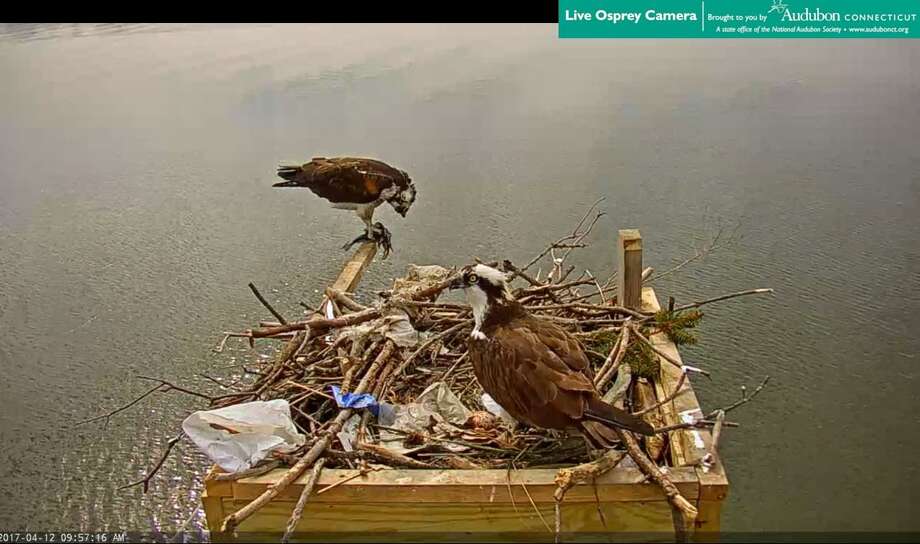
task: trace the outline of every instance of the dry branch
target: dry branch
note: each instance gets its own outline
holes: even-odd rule
[[[304,509],[326,462],[325,459],[319,459],[314,465],[310,476],[304,487],[302,492],[287,524],[285,532],[281,540],[282,543],[287,543],[292,535],[303,514]]]
[[[138,481],[121,486],[118,490],[129,488],[138,485],[143,485],[143,493],[147,493],[149,488],[149,482],[158,472],[162,467],[171,452],[177,443],[181,440],[185,433],[181,432],[167,442],[167,446],[155,466],[150,470],[148,472],[145,477]]]
[[[684,533],[693,526],[698,514],[697,509],[685,498],[681,494],[677,488],[666,475],[662,473],[658,466],[653,463],[641,448],[632,433],[619,429],[615,430],[626,447],[629,454],[643,473],[661,487],[672,507],[680,513]],[[686,535],[678,531],[678,539],[682,541]],[[680,529],[676,525],[674,529]]]
[[[755,294],[773,293],[775,291],[771,288],[759,288],[732,293],[708,299],[679,306],[673,310],[677,312],[701,306],[707,304],[737,297]]]
[[[287,323],[286,319],[278,312],[274,309],[271,305],[262,295],[253,283],[249,281],[248,286],[253,293],[262,305],[279,321],[281,325],[286,325]]]

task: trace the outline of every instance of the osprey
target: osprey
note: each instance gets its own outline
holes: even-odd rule
[[[563,329],[553,323],[530,314],[510,293],[503,273],[484,264],[465,267],[451,285],[452,289],[464,289],[473,311],[475,325],[469,339],[469,352],[475,374],[484,390],[513,417],[533,426],[554,429],[577,428],[594,447],[610,447],[618,438],[612,426],[648,435],[654,434],[654,429],[645,421],[603,401],[595,387],[589,361],[577,340]]]
[[[347,157],[331,158],[317,157],[302,166],[279,166],[277,175],[287,181],[276,183],[272,187],[302,187],[310,189],[314,194],[331,202],[334,208],[354,210],[366,225],[365,233],[344,246],[347,251],[355,242],[374,241],[383,247],[385,259],[391,250],[391,234],[382,224],[373,222],[373,214],[376,208],[386,201],[404,218],[416,198],[416,190],[408,174],[381,161],[372,159]]]

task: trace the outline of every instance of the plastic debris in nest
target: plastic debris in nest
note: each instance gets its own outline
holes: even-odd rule
[[[386,315],[380,318],[341,329],[338,333],[339,338],[344,335],[355,340],[364,339],[386,338],[391,339],[398,347],[415,347],[425,338],[412,326],[409,315],[401,309],[393,309]]]
[[[360,414],[356,413],[346,420],[342,427],[342,430],[337,433],[337,436],[341,444],[344,451],[349,452],[354,451],[354,443],[356,442],[357,438],[358,429],[361,418]]]
[[[349,393],[342,393],[340,388],[335,385],[331,385],[331,391],[336,402],[340,408],[345,408],[356,409],[367,408],[376,416],[378,413],[379,405],[376,399],[373,395],[364,393],[363,394]]]
[[[481,399],[483,406],[492,414],[498,417],[510,427],[514,427],[518,423],[517,420],[506,411],[487,393],[483,393]]]
[[[484,411],[470,411],[450,389],[445,382],[437,382],[432,384],[421,393],[415,401],[406,405],[393,405],[381,403],[377,422],[382,426],[380,430],[380,444],[396,453],[407,454],[434,447],[455,453],[468,451],[471,447],[458,441],[481,445],[494,444],[500,447],[514,448],[515,441],[508,425],[494,414]]]
[[[290,416],[290,407],[287,400],[276,399],[269,401],[257,401],[238,404],[212,410],[194,412],[183,421],[182,426],[184,432],[210,459],[225,471],[236,472],[251,468],[274,452],[289,453],[306,443],[306,437],[297,431]]]
[[[413,293],[430,287],[448,278],[451,272],[449,269],[438,265],[418,265],[410,264],[407,268],[407,272],[405,277],[395,279],[393,285],[392,292],[398,296],[407,297]]]
[[[400,432],[381,428],[380,437],[381,445],[395,452],[405,454],[427,447],[422,437],[432,434],[447,434],[466,423],[471,413],[443,381],[432,384],[421,393],[414,402],[404,405],[382,404],[377,421],[381,426],[399,430]],[[446,443],[444,447],[450,451],[457,452],[469,449],[462,445]]]

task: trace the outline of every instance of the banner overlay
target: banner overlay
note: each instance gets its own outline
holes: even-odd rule
[[[914,0],[616,0],[559,0],[559,38],[916,38],[920,37],[920,2]]]

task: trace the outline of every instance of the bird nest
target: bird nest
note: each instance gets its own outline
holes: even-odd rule
[[[214,399],[212,408],[257,400],[287,399],[295,426],[314,441],[325,435],[334,436],[325,454],[327,466],[352,467],[361,462],[409,468],[548,468],[588,462],[596,455],[579,436],[517,424],[486,396],[475,376],[466,345],[473,326],[471,308],[464,302],[442,301],[441,297],[456,271],[435,265],[410,265],[405,276],[395,279],[390,289],[376,293],[377,299],[371,306],[358,303],[352,294],[326,289],[324,303],[299,321],[287,322],[259,295],[259,299],[280,319],[227,337],[246,337],[253,346],[257,340],[281,342],[273,360],[259,362],[257,378],[244,390]],[[485,263],[502,269],[510,280],[514,296],[532,315],[554,322],[578,338],[590,360],[595,386],[607,401],[634,412],[652,409],[638,405],[634,384],[657,376],[659,358],[647,337],[662,330],[674,338],[690,338],[702,314],[690,308],[652,314],[628,309],[616,304],[614,275],[601,282],[586,271],[573,278],[575,267],[566,265],[572,251],[586,246],[585,239],[602,213],[589,220],[590,211],[572,233],[548,245],[546,250],[520,269],[509,261]],[[666,433],[641,440],[654,461],[665,462]],[[375,410],[355,409],[347,419],[336,420],[355,398],[372,403]],[[534,271],[544,259],[549,261],[548,272]]]
[[[360,304],[353,294],[327,289],[321,307],[296,320],[286,320],[249,284],[255,295],[276,318],[244,331],[226,334],[217,351],[232,337],[244,338],[251,344],[271,342],[278,346],[272,358],[257,358],[256,368],[246,368],[249,383],[234,383],[232,391],[214,395],[192,392],[164,380],[152,391],[183,390],[207,399],[212,409],[259,400],[286,399],[296,428],[308,438],[300,449],[274,455],[254,468],[221,477],[231,479],[262,473],[280,466],[290,466],[291,481],[310,467],[344,467],[366,471],[390,468],[448,469],[576,467],[560,474],[560,490],[623,462],[637,467],[662,486],[672,503],[690,517],[694,513],[659,468],[667,465],[668,432],[676,429],[731,426],[724,414],[749,401],[760,389],[736,402],[701,419],[666,427],[654,418],[655,408],[677,396],[687,372],[708,372],[679,363],[648,339],[655,334],[664,334],[677,345],[695,343],[703,305],[728,298],[771,290],[751,290],[668,308],[653,314],[618,306],[614,274],[602,281],[586,270],[577,275],[569,261],[574,251],[588,246],[586,240],[602,214],[594,204],[570,233],[551,243],[525,266],[506,261],[486,263],[507,273],[514,297],[531,313],[563,327],[580,341],[591,363],[594,384],[605,401],[646,418],[659,432],[640,438],[620,430],[621,444],[608,452],[589,451],[583,438],[563,432],[537,429],[512,421],[486,398],[473,372],[466,344],[474,323],[467,303],[442,300],[441,296],[454,278],[456,270],[435,266],[411,266],[404,277],[395,279],[390,289],[377,293],[373,304]],[[660,364],[680,365],[684,373],[674,392],[657,402],[641,395],[639,388],[657,377]],[[226,520],[223,528],[231,529],[269,498],[262,497]],[[701,255],[655,276],[649,268],[642,273],[643,282],[669,274]],[[168,449],[154,470],[136,484],[146,485],[168,454]],[[719,234],[704,252],[719,247]]]

